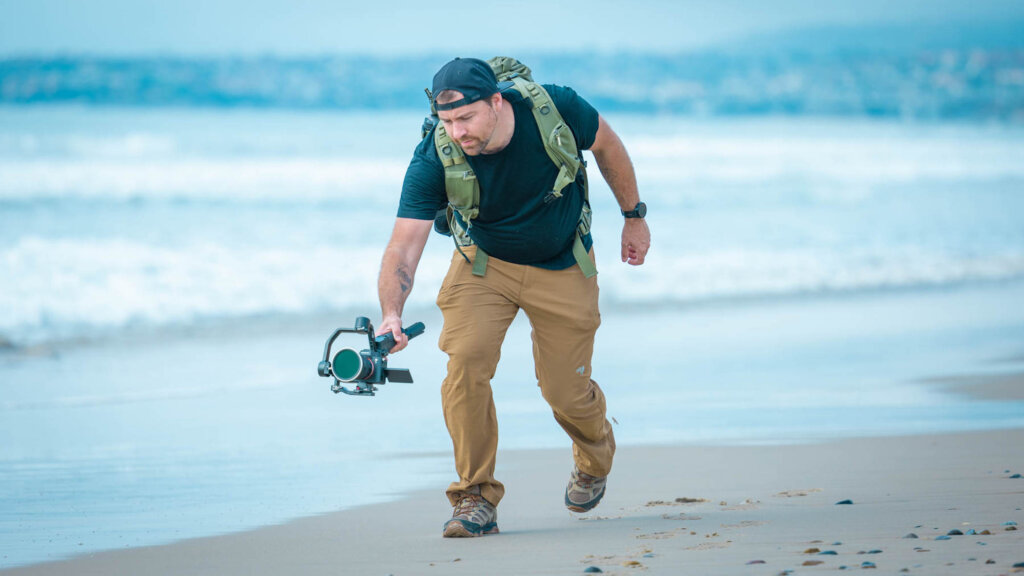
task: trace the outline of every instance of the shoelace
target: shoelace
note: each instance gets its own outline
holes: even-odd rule
[[[588,489],[592,488],[594,483],[598,478],[587,474],[580,471],[576,473],[576,482],[581,488]]]
[[[469,515],[477,507],[479,496],[471,495],[465,495],[457,502],[455,510],[455,515]]]

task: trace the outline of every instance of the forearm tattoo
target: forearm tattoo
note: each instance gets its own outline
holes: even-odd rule
[[[408,272],[406,267],[400,264],[395,270],[395,274],[398,279],[400,289],[402,294],[406,294],[411,290],[413,283],[413,279]]]

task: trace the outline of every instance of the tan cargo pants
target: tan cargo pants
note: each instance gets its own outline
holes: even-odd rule
[[[587,280],[577,266],[555,271],[514,264],[490,256],[484,277],[472,276],[472,266],[456,251],[436,301],[445,318],[439,346],[449,357],[446,377],[441,388],[444,416],[453,444],[456,469],[459,479],[448,487],[447,493],[454,506],[458,493],[478,486],[482,496],[496,506],[504,495],[504,486],[494,478],[498,433],[496,414],[490,384],[496,369],[505,332],[521,307],[532,325],[533,352],[537,382],[557,421],[572,439],[574,461],[581,471],[594,476],[606,476],[611,469],[615,446],[612,428],[606,417],[605,398],[598,384],[590,379],[594,337],[600,322],[596,276]],[[471,261],[476,255],[475,245],[462,249]]]

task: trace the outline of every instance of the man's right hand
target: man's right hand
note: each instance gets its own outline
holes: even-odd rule
[[[402,320],[400,316],[390,315],[383,318],[375,333],[376,336],[380,336],[389,332],[393,334],[396,343],[389,353],[395,353],[405,348],[408,344],[409,340],[407,335],[402,332]]]

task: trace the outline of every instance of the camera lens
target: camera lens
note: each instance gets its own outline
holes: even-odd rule
[[[372,376],[373,372],[373,364],[369,358],[352,348],[342,348],[334,357],[332,364],[332,371],[337,379],[343,382],[350,382],[358,380],[364,380]]]

